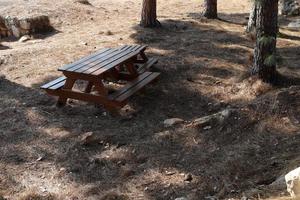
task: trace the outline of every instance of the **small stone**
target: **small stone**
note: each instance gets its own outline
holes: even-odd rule
[[[164,126],[166,127],[170,127],[175,125],[180,124],[184,122],[184,120],[179,118],[169,118],[171,119],[166,119],[164,122]]]
[[[170,176],[176,174],[176,172],[172,171],[167,171],[165,172],[167,176]]]
[[[84,145],[88,145],[93,143],[96,142],[96,138],[93,132],[86,132],[88,133],[84,133],[81,137],[81,144]]]
[[[113,33],[109,30],[104,33],[108,36],[113,35]]]
[[[188,198],[186,197],[177,197],[179,198],[175,198],[175,200],[188,200]]]
[[[93,5],[87,0],[76,0],[75,3],[78,3],[86,5]]]
[[[29,35],[26,35],[22,36],[19,40],[19,42],[25,42],[31,40],[31,37]]]
[[[208,130],[212,128],[211,126],[206,126],[202,129],[204,130]]]
[[[36,161],[41,161],[46,157],[43,155],[41,156],[39,156]]]
[[[193,180],[193,176],[191,174],[187,174],[184,179],[184,181],[192,182],[191,181]]]

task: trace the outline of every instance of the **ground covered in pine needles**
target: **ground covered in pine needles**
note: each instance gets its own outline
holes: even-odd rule
[[[282,175],[299,165],[300,137],[300,67],[300,32],[286,29],[287,23],[294,19],[281,17],[281,27],[278,42],[280,61],[278,69],[282,76],[279,86],[270,86],[249,75],[254,41],[243,32],[251,3],[237,0],[219,2],[220,20],[209,20],[201,18],[201,2],[192,0],[158,1],[158,17],[162,24],[161,29],[145,29],[138,26],[141,1],[121,0],[89,0],[90,4],[68,0],[55,2],[47,0],[36,1],[4,0],[0,9],[1,15],[24,16],[32,14],[48,15],[56,31],[48,35],[35,35],[33,39],[24,43],[8,39],[1,40],[0,62],[0,194],[10,200],[100,199],[105,200],[143,199],[172,200],[179,197],[191,199],[238,199],[245,197],[256,199],[289,199],[284,189],[275,189],[269,185]],[[134,96],[120,117],[111,117],[101,107],[73,100],[64,108],[55,108],[55,98],[50,97],[38,88],[41,84],[61,75],[56,68],[105,47],[114,47],[125,44],[145,44],[149,46],[147,54],[160,59],[156,69],[162,73],[159,81],[146,89],[144,93]],[[192,121],[224,110],[230,113],[222,122],[216,122],[204,127],[195,125]],[[174,117],[183,119],[184,123],[168,128],[164,127],[163,120]],[[92,132],[94,138],[91,143],[82,144],[81,137],[88,132]]]

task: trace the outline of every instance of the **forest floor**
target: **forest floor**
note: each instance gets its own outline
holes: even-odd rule
[[[280,18],[281,32],[278,42],[278,51],[282,59],[277,69],[286,79],[285,84],[273,87],[249,76],[254,43],[244,32],[250,2],[237,0],[219,1],[219,20],[209,20],[201,18],[201,2],[194,0],[180,0],[158,1],[158,17],[164,27],[157,29],[145,29],[138,26],[142,1],[122,0],[90,0],[91,5],[86,5],[69,0],[56,1],[44,0],[0,0],[0,11],[1,15],[24,16],[35,14],[48,15],[57,32],[44,36],[38,35],[32,40],[23,43],[11,40],[1,40],[0,56],[0,194],[9,200],[64,199],[72,200],[113,199],[173,200],[181,196],[190,199],[240,199],[244,196],[254,199],[289,199],[285,189],[272,191],[268,186],[279,177],[300,164],[300,89],[299,85],[300,71],[300,32],[285,28],[291,18]],[[119,117],[111,117],[99,106],[73,100],[64,108],[55,108],[55,98],[49,96],[39,89],[40,85],[61,75],[57,68],[104,47],[116,47],[125,44],[145,44],[149,46],[146,54],[160,59],[155,68],[161,72],[160,81],[148,87],[143,94],[136,95],[127,106],[129,112]],[[188,125],[195,119],[215,113],[230,108],[231,114],[224,122],[201,128]],[[99,141],[88,145],[81,145],[81,135],[92,131]],[[166,118],[184,118],[184,123],[167,129],[163,123]]]

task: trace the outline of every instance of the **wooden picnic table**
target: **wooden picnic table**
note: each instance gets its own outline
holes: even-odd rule
[[[57,105],[61,106],[66,104],[68,98],[97,103],[103,105],[108,111],[115,112],[126,104],[128,99],[135,93],[140,90],[145,86],[155,80],[160,74],[160,73],[148,71],[153,64],[157,63],[157,59],[149,59],[145,54],[146,46],[136,45],[127,45],[117,48],[105,48],[89,56],[83,58],[75,62],[59,68],[58,70],[62,72],[64,76],[56,79],[40,87],[43,89],[50,95],[59,96]],[[118,81],[123,80],[128,82],[120,89],[110,94],[103,82],[108,80],[113,81]],[[74,85],[77,80],[83,80],[87,82],[87,84],[84,91],[73,90]],[[96,94],[91,92],[96,90],[97,94]]]

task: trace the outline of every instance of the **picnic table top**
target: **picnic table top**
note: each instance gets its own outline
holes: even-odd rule
[[[143,51],[148,47],[140,45],[125,45],[118,48],[105,48],[91,55],[84,57],[77,61],[59,68],[58,70],[64,72],[78,73],[82,74],[98,76],[104,73],[117,66],[126,62],[136,56],[142,51]]]

